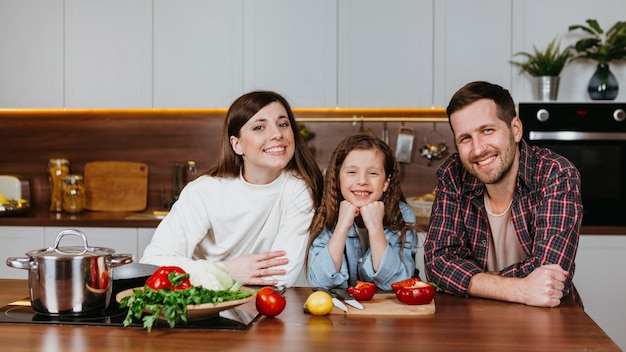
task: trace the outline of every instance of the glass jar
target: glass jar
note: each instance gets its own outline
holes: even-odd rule
[[[183,185],[185,185],[196,177],[197,171],[197,169],[195,161],[190,160],[189,162],[188,160],[185,169],[183,173]]]
[[[48,170],[50,185],[51,198],[50,207],[50,211],[55,212],[63,212],[63,178],[69,174],[69,161],[66,159],[50,159],[48,165]]]
[[[63,210],[68,213],[80,213],[84,211],[85,205],[85,192],[83,179],[82,175],[68,175],[63,177]]]

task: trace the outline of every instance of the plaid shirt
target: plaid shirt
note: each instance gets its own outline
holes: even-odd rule
[[[569,273],[565,283],[564,296],[572,296],[581,307],[583,303],[572,282],[575,269],[575,260],[582,217],[582,205],[580,191],[580,174],[573,164],[563,157],[545,148],[531,147],[522,139],[519,144],[520,150],[520,162],[516,187],[511,208],[511,218],[527,259],[500,270],[499,275],[510,277],[525,277],[538,267],[547,264],[558,264]],[[461,296],[467,296],[467,289],[472,276],[487,271],[489,237],[491,233],[484,204],[485,185],[464,169],[457,152],[456,153],[441,165],[437,172],[436,200],[433,205],[429,229],[424,248],[426,276],[446,292]]]

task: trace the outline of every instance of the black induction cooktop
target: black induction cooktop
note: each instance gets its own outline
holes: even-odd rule
[[[72,325],[95,326],[122,326],[127,313],[127,309],[121,308],[114,302],[105,310],[106,311],[76,316],[56,316],[44,315],[36,313],[31,308],[29,298],[15,302],[0,308],[0,323],[14,323]],[[176,329],[232,330],[246,330],[258,315],[253,315],[247,312],[234,308],[219,313],[219,316],[204,320],[191,321],[186,324],[180,323],[175,326]],[[155,329],[169,329],[169,325],[160,321]],[[136,321],[129,326],[134,327],[142,328],[142,322]]]

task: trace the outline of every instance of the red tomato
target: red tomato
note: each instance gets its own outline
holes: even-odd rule
[[[410,305],[416,305],[427,304],[431,302],[434,297],[435,293],[435,288],[433,284],[429,283],[425,283],[420,281],[414,284],[415,285],[400,287],[396,292],[396,298],[401,302]]]
[[[286,299],[280,293],[276,291],[273,287],[268,286],[264,287],[257,292],[256,301],[256,307],[258,312],[268,317],[274,317],[280,314],[284,309],[286,305]]]

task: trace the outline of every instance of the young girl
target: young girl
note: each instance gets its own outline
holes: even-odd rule
[[[333,152],[327,170],[321,206],[317,209],[311,226],[308,255],[308,277],[311,285],[329,288],[354,286],[357,280],[375,283],[381,290],[390,290],[392,283],[414,276],[416,245],[415,216],[411,208],[406,204],[400,185],[398,165],[389,146],[378,138],[367,134],[358,134],[344,139]]]
[[[257,91],[240,96],[229,109],[223,126],[221,148],[216,165],[206,173],[188,184],[183,190],[167,216],[160,223],[140,262],[158,265],[176,265],[193,274],[191,280],[207,280],[191,283],[210,287],[215,263],[227,269],[231,277],[247,285],[294,285],[304,266],[309,229],[315,208],[319,207],[323,182],[322,175],[311,153],[300,135],[293,114],[287,101],[277,93],[266,91]]]

